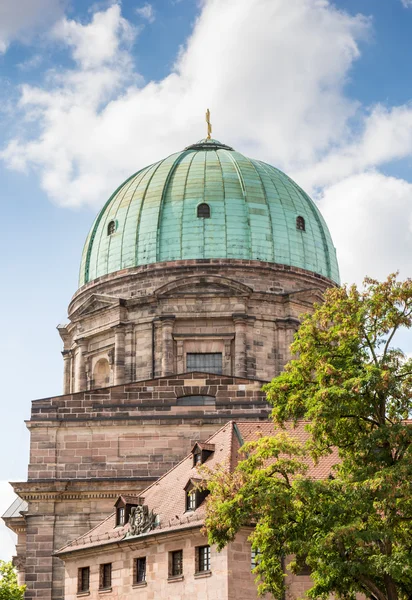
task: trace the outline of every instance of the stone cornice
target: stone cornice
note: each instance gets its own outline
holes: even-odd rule
[[[139,491],[145,488],[156,480],[156,477],[146,477],[144,478],[119,479],[83,480],[55,480],[55,479],[39,481],[16,482],[12,483],[15,492],[23,499],[28,502],[45,501],[68,501],[98,499],[111,499],[116,500],[122,493],[127,494],[139,488]]]
[[[150,264],[123,270],[100,277],[82,286],[73,296],[69,306],[69,314],[71,314],[75,303],[84,295],[88,297],[94,288],[99,295],[98,291],[101,287],[105,288],[105,284],[116,280],[127,281],[130,277],[134,277],[138,276],[147,277],[149,270],[151,275],[156,274],[160,274],[168,271],[182,273],[182,268],[188,268],[211,271],[218,269],[220,270],[225,267],[231,268],[246,269],[257,271],[268,271],[276,273],[288,273],[307,280],[307,281],[318,282],[320,285],[329,287],[338,285],[335,282],[323,276],[304,269],[276,263],[271,263],[255,260],[223,259],[195,259],[191,260],[168,261]]]

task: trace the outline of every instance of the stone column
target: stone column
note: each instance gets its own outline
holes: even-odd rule
[[[134,363],[133,340],[133,335],[134,329],[133,324],[129,324],[125,326],[125,383],[129,383],[135,380],[136,378],[134,374]]]
[[[174,371],[173,335],[173,329],[175,317],[174,315],[167,315],[160,317],[160,319],[162,326],[162,376],[171,375]]]
[[[63,394],[70,394],[71,390],[72,360],[72,350],[63,350],[62,354],[64,362],[63,385]]]
[[[26,557],[25,555],[21,555],[17,554],[19,555],[13,557],[12,559],[12,563],[15,568],[17,571],[17,575],[18,585],[25,585],[25,571]]]
[[[233,314],[232,316],[235,326],[235,370],[234,375],[238,377],[247,377],[246,356],[246,338],[247,316],[246,314]]]
[[[74,391],[76,392],[85,391],[87,388],[87,382],[86,365],[85,354],[87,350],[88,346],[88,340],[84,338],[81,338],[75,341],[78,347],[76,356],[75,373],[75,382]]]
[[[123,324],[121,324],[115,327],[115,345],[114,368],[114,385],[120,385],[124,383],[125,379],[125,328]]]

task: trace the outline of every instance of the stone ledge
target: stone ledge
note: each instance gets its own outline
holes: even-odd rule
[[[178,575],[180,576],[169,576],[167,580],[170,583],[179,581],[183,581],[184,580],[184,576],[182,575]]]

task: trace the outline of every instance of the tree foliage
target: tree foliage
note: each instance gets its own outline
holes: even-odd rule
[[[255,570],[261,593],[270,592],[279,599],[284,591],[285,578],[281,563],[281,556],[295,556],[289,567],[297,573],[305,563],[311,568],[313,584],[308,596],[323,599],[334,593],[340,598],[351,599],[359,592],[375,600],[412,600],[412,423],[407,421],[412,409],[412,361],[393,345],[398,332],[412,327],[412,280],[398,281],[396,275],[391,275],[384,283],[367,278],[361,291],[354,286],[328,289],[323,305],[315,305],[314,314],[305,316],[292,346],[294,357],[282,374],[265,387],[268,400],[273,406],[272,419],[280,429],[289,421],[308,420],[309,441],[304,447],[283,433],[273,438],[262,438],[243,447],[244,458],[232,474],[222,467],[211,477],[206,524],[210,542],[221,548],[227,544],[241,527],[252,523],[256,526],[251,538],[252,546],[260,551],[260,562]],[[339,460],[328,480],[315,480],[307,475],[308,459],[316,461],[334,448],[338,450]]]
[[[17,574],[11,562],[7,562],[0,560],[0,600],[23,600],[24,596],[25,586],[19,586],[17,582]]]

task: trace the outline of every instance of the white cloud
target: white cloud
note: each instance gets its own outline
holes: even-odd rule
[[[122,45],[132,43],[135,37],[135,31],[126,19],[122,18],[119,5],[115,4],[105,11],[95,13],[90,24],[84,25],[73,20],[64,19],[57,23],[52,32],[53,37],[72,49],[72,55],[81,70],[85,70],[103,67],[104,65],[117,63],[122,54],[121,50]]]
[[[360,283],[366,275],[383,280],[389,273],[399,269],[401,278],[410,277],[410,257],[412,253],[412,184],[400,179],[389,177],[374,171],[351,176],[325,189],[319,203],[319,207],[329,226],[335,244],[337,248],[342,280],[349,283],[353,281]]]
[[[39,172],[43,188],[54,201],[64,205],[101,204],[122,178],[141,167],[204,136],[204,110],[210,106],[215,136],[254,156],[258,156],[288,170],[293,166],[311,163],[345,133],[348,119],[355,114],[358,104],[344,97],[343,90],[351,64],[359,57],[358,41],[368,34],[368,21],[360,15],[352,17],[336,9],[324,0],[299,0],[286,4],[281,0],[206,0],[191,37],[177,60],[174,71],[162,81],[143,84],[132,70],[130,58],[121,39],[127,30],[118,5],[95,14],[91,23],[86,25],[64,20],[55,28],[60,42],[68,45],[77,64],[74,70],[50,74],[45,87],[23,86],[20,105],[24,115],[32,119],[41,130],[32,137],[15,137],[2,155],[12,168],[34,168]],[[107,55],[104,43],[98,43],[90,57],[87,50],[96,36],[107,39]]]
[[[153,23],[155,20],[155,12],[153,7],[150,3],[146,3],[142,6],[136,9],[136,13],[142,18],[146,20],[150,23]]]
[[[362,131],[350,140],[345,139],[343,144],[331,151],[322,159],[306,168],[296,175],[304,187],[309,190],[313,187],[326,185],[354,174],[359,173],[372,167],[377,167],[398,159],[412,155],[412,106],[408,105],[388,108],[377,104],[364,119]]]
[[[412,0],[401,0],[402,3],[405,8],[411,8],[412,6]]]
[[[20,0],[17,2],[14,0],[1,0],[0,5],[0,53],[4,53],[12,40],[16,39],[23,41],[27,41],[27,36],[30,36],[35,30],[44,29],[60,16],[66,3],[66,0]]]
[[[94,13],[88,25],[64,19],[53,30],[53,37],[69,48],[76,66],[63,72],[49,72],[44,87],[23,86],[19,106],[28,132],[12,139],[2,156],[10,167],[23,170],[31,168],[39,172],[42,187],[54,202],[65,206],[101,205],[124,177],[205,135],[204,112],[208,105],[212,113],[213,135],[247,154],[264,159],[289,172],[308,191],[317,194],[338,249],[343,279],[362,279],[366,273],[382,277],[400,267],[407,276],[406,258],[411,252],[411,214],[409,206],[412,189],[410,183],[382,175],[375,169],[389,162],[412,155],[412,106],[388,107],[377,105],[367,110],[345,95],[345,87],[353,62],[360,57],[359,43],[369,35],[370,22],[360,15],[350,16],[324,0],[297,0],[287,3],[281,0],[204,0],[192,35],[178,57],[173,71],[160,82],[144,82],[134,69],[129,45],[137,34],[123,18],[118,4]]]
[[[9,561],[15,552],[16,535],[4,525],[4,521],[0,518],[0,560]],[[5,481],[0,481],[0,517],[8,509],[16,497],[15,493],[9,483]]]

